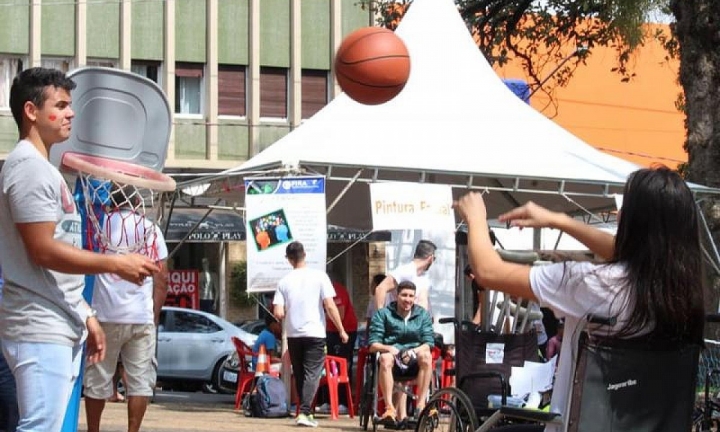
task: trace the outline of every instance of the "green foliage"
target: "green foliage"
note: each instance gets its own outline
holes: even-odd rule
[[[254,304],[247,292],[247,261],[240,261],[234,265],[231,271],[229,295],[231,303],[236,306],[248,306]]]

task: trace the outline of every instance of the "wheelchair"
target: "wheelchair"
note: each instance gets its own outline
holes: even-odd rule
[[[572,370],[567,404],[560,413],[509,407],[504,404],[480,422],[475,409],[479,402],[461,389],[455,389],[463,395],[453,401],[447,430],[453,432],[489,432],[500,426],[537,425],[542,424],[555,430],[567,432],[668,432],[687,431],[691,429],[700,347],[694,344],[671,344],[666,341],[649,341],[645,338],[628,339],[622,340],[595,336],[587,329],[614,324],[614,318],[587,315],[572,335]],[[437,432],[442,427],[428,409],[435,399],[443,398],[441,391],[433,395],[429,404],[419,417],[417,430],[421,432]]]
[[[415,429],[416,425],[414,408],[417,397],[411,389],[417,376],[397,376],[393,374],[394,384],[394,393],[401,392],[407,394],[408,414],[408,420],[404,422],[384,423],[379,416],[379,407],[386,396],[380,394],[378,379],[379,375],[379,353],[368,353],[364,368],[364,381],[359,406],[359,419],[361,428],[366,431],[371,425],[373,432],[377,431],[378,426],[382,425],[387,429],[398,430]],[[439,387],[441,380],[436,365],[441,356],[442,351],[436,338],[436,346],[431,349],[433,369],[433,374],[430,382],[429,395],[433,394]]]

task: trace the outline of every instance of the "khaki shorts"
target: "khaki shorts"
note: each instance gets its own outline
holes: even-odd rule
[[[84,392],[86,396],[95,399],[109,399],[113,394],[113,385],[112,381],[120,355],[127,376],[126,385],[126,396],[144,396],[151,397],[156,383],[157,371],[157,366],[155,358],[156,336],[155,326],[151,324],[126,324],[100,323],[106,335],[106,356],[102,362],[90,365],[86,365],[83,383],[85,387]]]

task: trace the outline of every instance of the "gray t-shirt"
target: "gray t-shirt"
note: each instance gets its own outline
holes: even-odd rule
[[[71,193],[64,179],[57,169],[48,162],[29,141],[20,141],[8,156],[0,172],[0,259],[3,266],[4,279],[3,300],[0,306],[0,337],[10,340],[28,342],[47,342],[73,346],[81,341],[86,326],[81,314],[83,309],[82,292],[84,288],[84,276],[59,273],[36,265],[29,258],[28,253],[16,227],[17,223],[56,222],[54,238],[81,248],[80,217]]]

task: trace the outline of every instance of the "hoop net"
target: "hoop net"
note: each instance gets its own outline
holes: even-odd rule
[[[158,260],[156,242],[157,236],[156,225],[153,221],[158,219],[160,210],[159,201],[160,192],[166,192],[175,190],[175,182],[170,177],[143,166],[99,157],[68,152],[63,155],[62,166],[76,171],[78,176],[88,222],[88,243],[100,252],[129,253],[139,253]]]

